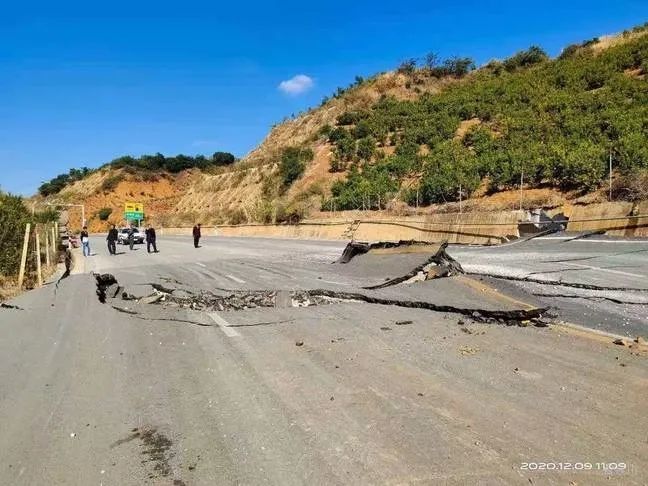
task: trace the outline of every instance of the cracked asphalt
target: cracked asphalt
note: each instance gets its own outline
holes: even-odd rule
[[[561,320],[612,333],[632,337],[648,335],[648,240],[619,240],[597,235],[584,239],[573,239],[574,235],[557,234],[526,241],[520,241],[496,247],[479,247],[457,246],[449,248],[449,253],[460,262],[466,272],[479,275],[490,285],[511,295],[517,295],[538,306],[550,306]]]
[[[190,237],[159,238],[160,253],[148,255],[141,245],[133,252],[118,246],[119,256],[108,257],[102,239],[92,238],[93,257],[83,259],[72,276],[11,301],[20,308],[0,308],[0,482],[8,484],[199,485],[236,484],[645,484],[648,479],[647,353],[641,346],[613,344],[610,339],[558,326],[536,327],[526,320],[482,319],[490,312],[524,312],[557,302],[578,308],[608,309],[612,315],[618,305],[636,310],[632,326],[641,324],[641,304],[531,294],[593,292],[600,298],[603,291],[461,275],[374,290],[362,289],[403,275],[425,261],[430,254],[366,255],[345,265],[334,265],[345,243],[251,238],[204,238],[202,247],[194,250]],[[645,266],[645,242],[623,244],[623,255],[610,256],[610,244],[568,242],[560,252],[548,249],[562,240],[534,240],[514,246],[495,248],[450,247],[449,253],[468,271],[522,277],[538,269],[573,268],[573,263],[543,261],[593,256],[582,264],[637,274],[638,278],[612,272],[602,280],[589,268],[583,269],[583,282],[616,287],[640,287]],[[121,289],[103,305],[98,300],[93,272],[114,274]],[[372,299],[428,302],[449,312],[368,303]],[[594,464],[590,470],[529,470],[523,463]],[[198,294],[226,304],[220,311],[191,304]],[[308,305],[308,292],[316,289],[335,297]],[[619,300],[645,295],[641,292],[614,291],[606,296]],[[360,293],[367,300],[335,298]],[[567,272],[571,282],[579,282],[577,272]]]

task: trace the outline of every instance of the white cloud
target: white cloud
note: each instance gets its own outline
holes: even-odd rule
[[[279,84],[278,89],[287,94],[296,96],[304,93],[310,90],[314,85],[314,80],[310,77],[303,74],[299,74],[288,80],[284,80]]]

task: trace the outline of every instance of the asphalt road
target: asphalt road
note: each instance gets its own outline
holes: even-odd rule
[[[533,309],[536,297],[517,287],[498,289],[465,275],[372,291],[363,288],[403,274],[426,259],[424,254],[366,256],[346,265],[333,264],[344,244],[335,242],[205,237],[202,248],[194,249],[190,238],[160,238],[158,255],[119,247],[120,255],[108,256],[101,238],[92,238],[93,256],[82,260],[74,276],[22,295],[11,303],[21,308],[0,310],[0,483],[13,485],[52,484],[80,485],[359,484],[645,484],[648,478],[646,397],[648,393],[648,363],[642,350],[564,329],[510,326],[457,313],[464,309],[506,312]],[[381,305],[349,299],[303,302],[298,291],[311,289],[352,293],[395,304]],[[205,299],[220,298],[226,304],[252,296],[266,299],[271,294],[277,301],[272,308],[249,304],[242,310],[201,308]],[[93,272],[112,273],[122,287],[116,298],[99,303]],[[453,248],[452,253],[467,267],[477,251],[495,261],[502,249]],[[443,306],[445,313],[406,306],[413,301]],[[540,462],[556,464],[548,470],[535,470]]]
[[[467,272],[501,278],[486,278],[487,282],[503,291],[516,295],[524,295],[526,300],[540,306],[551,306],[558,317],[566,321],[617,334],[634,337],[648,335],[648,240],[621,240],[597,236],[581,239],[574,239],[576,235],[559,234],[495,247],[452,247],[448,252],[460,261]]]

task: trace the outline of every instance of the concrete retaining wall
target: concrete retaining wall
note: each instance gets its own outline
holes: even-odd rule
[[[520,212],[505,212],[449,214],[439,214],[422,217],[395,217],[380,219],[364,219],[358,223],[351,220],[330,220],[304,221],[295,225],[272,225],[262,224],[228,225],[212,227],[203,227],[203,235],[210,235],[315,239],[350,240],[352,236],[358,241],[388,241],[409,240],[424,241],[436,243],[447,240],[451,243],[486,244],[498,244],[510,237],[519,237],[517,224],[521,216]],[[162,228],[158,231],[163,235],[191,235],[191,228]]]
[[[362,222],[355,233],[355,239],[361,241],[408,240],[439,242],[446,240],[450,243],[479,244],[487,245],[500,243],[511,237],[518,237],[518,221],[521,217],[521,213],[511,212],[435,214],[426,217],[398,218]]]
[[[632,202],[615,202],[596,204],[585,206],[575,206],[571,212],[567,230],[575,232],[605,230],[608,235],[623,237],[648,236],[648,217],[637,217],[631,215],[648,215],[648,201],[643,201],[635,206]]]

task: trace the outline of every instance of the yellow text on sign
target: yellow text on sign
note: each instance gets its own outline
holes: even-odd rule
[[[132,202],[126,202],[125,205],[125,212],[130,213],[143,213],[143,205],[142,203]]]

